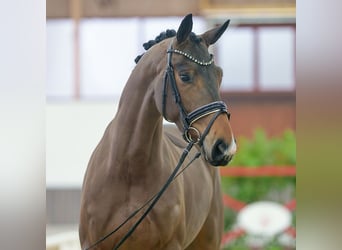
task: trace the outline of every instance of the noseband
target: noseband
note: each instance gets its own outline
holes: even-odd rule
[[[166,116],[166,105],[167,89],[168,83],[170,83],[172,90],[175,102],[179,110],[183,125],[183,138],[188,142],[198,143],[201,140],[202,142],[204,138],[201,139],[201,133],[197,129],[191,125],[202,118],[211,114],[218,113],[226,113],[229,119],[231,114],[228,112],[226,104],[222,101],[216,101],[199,107],[189,113],[185,109],[182,103],[181,97],[179,91],[177,87],[172,64],[172,53],[179,54],[196,63],[202,66],[208,66],[212,64],[214,60],[212,54],[209,61],[202,61],[195,58],[189,54],[185,52],[172,48],[172,40],[167,51],[167,66],[165,75],[164,80],[162,108],[163,116],[167,121],[169,121]],[[197,135],[197,138],[192,138],[191,131]],[[213,119],[210,123],[211,125],[214,121]],[[218,116],[217,114],[215,120]]]

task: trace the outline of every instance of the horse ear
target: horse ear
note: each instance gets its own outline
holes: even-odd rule
[[[192,14],[187,14],[189,15],[185,16],[180,25],[177,32],[177,35],[176,35],[178,43],[181,43],[186,40],[186,39],[191,32],[192,30],[193,23],[192,18]]]
[[[221,36],[225,31],[227,28],[229,24],[230,20],[227,20],[225,23],[220,26],[219,26],[208,31],[203,34],[202,33],[202,38],[203,38],[207,45],[208,46],[214,44]]]

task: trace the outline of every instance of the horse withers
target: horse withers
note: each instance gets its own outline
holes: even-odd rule
[[[225,104],[220,100],[219,89],[222,78],[222,71],[214,62],[213,57],[208,51],[208,47],[216,42],[227,28],[229,21],[198,36],[192,32],[192,15],[188,14],[182,21],[177,31],[168,30],[144,45],[148,51],[136,59],[137,64],[130,76],[121,96],[117,113],[106,129],[102,138],[91,156],[84,179],[82,190],[79,233],[82,250],[89,249],[113,249],[127,233],[144,210],[139,211],[133,218],[112,234],[113,230],[160,190],[175,168],[187,142],[195,144],[183,164],[187,165],[197,152],[201,152],[201,157],[195,161],[175,179],[141,223],[119,249],[170,250],[214,250],[219,249],[223,228],[223,207],[221,193],[219,169],[212,166],[224,166],[228,164],[237,149],[229,120],[229,113]],[[177,125],[178,129],[168,126],[163,126],[163,117]]]

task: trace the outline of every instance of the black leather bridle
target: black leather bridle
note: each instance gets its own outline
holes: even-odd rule
[[[231,114],[228,112],[226,104],[222,101],[216,101],[202,106],[196,109],[189,113],[185,109],[182,103],[181,97],[179,91],[177,87],[172,64],[172,53],[176,53],[182,55],[188,59],[202,66],[210,66],[213,62],[213,56],[211,55],[211,59],[208,61],[202,61],[195,58],[189,54],[185,52],[172,48],[172,44],[173,40],[171,40],[169,47],[167,50],[167,66],[165,75],[164,79],[162,107],[162,114],[165,119],[169,121],[166,115],[166,109],[167,91],[168,83],[170,84],[173,92],[174,100],[177,105],[183,125],[183,138],[188,142],[192,142],[197,143],[201,140],[201,136],[200,132],[196,128],[191,125],[202,118],[211,114],[218,113],[226,113],[229,119]],[[193,138],[190,132],[196,133],[196,138]],[[213,121],[210,122],[213,123]]]

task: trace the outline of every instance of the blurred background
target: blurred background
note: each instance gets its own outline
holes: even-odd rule
[[[225,195],[225,236],[221,249],[295,249],[295,175],[296,171],[295,108],[295,74],[296,8],[294,0],[190,0],[186,1],[128,0],[46,0],[46,47],[47,51],[46,96],[46,181],[47,249],[79,249],[77,238],[77,229],[82,181],[91,154],[103,134],[105,128],[115,114],[120,94],[135,64],[133,59],[144,51],[142,44],[168,29],[177,29],[184,15],[193,12],[194,32],[199,34],[231,18],[230,27],[213,47],[216,64],[223,68],[224,74],[221,91],[222,98],[227,104],[232,116],[231,123],[238,142],[238,153],[228,168],[222,170],[222,185]],[[290,226],[267,237],[263,234],[251,235],[238,225],[239,212],[248,205],[260,201],[269,201],[280,204],[290,212],[291,218]]]

